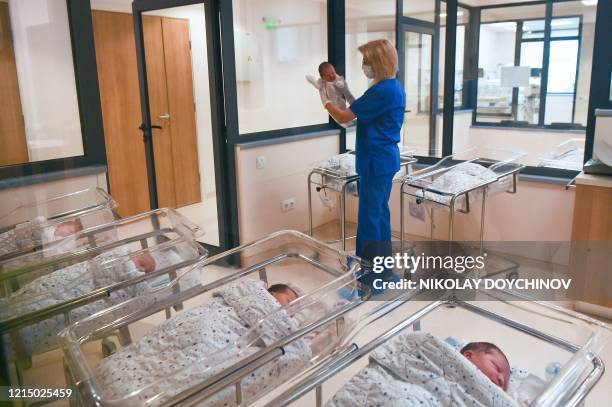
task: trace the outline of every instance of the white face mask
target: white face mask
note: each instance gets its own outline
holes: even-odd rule
[[[374,77],[375,76],[371,66],[363,64],[362,67],[363,72],[365,76],[369,79],[373,79]]]

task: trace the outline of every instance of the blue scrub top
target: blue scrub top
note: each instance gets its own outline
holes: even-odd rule
[[[404,89],[398,79],[386,79],[369,88],[363,95],[352,103],[350,108],[357,118],[356,149],[356,170],[359,175],[380,175],[395,174],[399,169],[400,161],[398,144],[400,140],[400,130],[403,123],[406,100]]]

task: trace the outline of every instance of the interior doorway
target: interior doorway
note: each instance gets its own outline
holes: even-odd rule
[[[404,145],[417,149],[416,154],[424,156],[439,156],[441,147],[441,140],[437,140],[436,133],[437,89],[433,73],[438,71],[434,70],[435,60],[435,32],[433,28],[420,25],[401,24],[399,37],[398,52],[400,67],[400,74],[406,94],[406,109],[402,137]]]
[[[221,115],[223,102],[217,101],[211,89],[216,81],[214,62],[209,60],[215,49],[214,42],[219,40],[212,34],[210,5],[206,2],[197,2],[187,0],[160,2],[134,1],[133,10],[141,101],[142,122],[141,129],[144,135],[150,195],[153,206],[173,206],[181,213],[201,227],[206,233],[200,240],[214,249],[226,248],[222,234],[225,229],[221,188],[223,184],[222,164],[223,136],[219,123],[223,120],[213,114]]]
[[[136,1],[127,0],[117,6],[101,2],[92,2],[92,14],[108,163],[109,180],[111,193],[120,204],[119,213],[124,217],[158,207],[174,207],[206,232],[200,239],[213,253],[226,248],[225,227],[221,190],[224,184],[220,158],[225,155],[222,130],[218,124],[223,122],[223,101],[217,102],[215,97],[219,92],[211,92],[218,74],[210,62],[213,42],[220,41],[208,32],[210,23],[207,19],[208,4],[192,0],[164,2]]]

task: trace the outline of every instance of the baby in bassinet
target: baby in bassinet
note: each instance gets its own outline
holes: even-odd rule
[[[469,343],[459,351],[438,338],[423,332],[407,332],[398,335],[380,346],[370,353],[368,365],[362,369],[345,384],[325,406],[332,407],[344,407],[386,405],[393,406],[442,406],[517,407],[517,401],[505,391],[509,384],[510,369],[506,357],[497,346],[484,342]]]
[[[510,374],[510,366],[507,358],[503,352],[494,344],[487,342],[470,342],[461,349],[460,353],[473,363],[478,369],[494,383],[505,391],[507,390]]]
[[[299,297],[299,288],[283,284],[275,284],[266,289],[265,284],[259,280],[247,278],[243,280],[229,283],[213,293],[211,301],[175,315],[154,328],[142,338],[101,361],[96,370],[96,381],[106,399],[129,405],[140,405],[146,402],[156,405],[220,372],[252,354],[300,329],[300,322],[289,309],[280,309]],[[246,401],[256,397],[307,366],[315,353],[308,340],[299,339],[283,347],[283,354],[242,379],[242,387]],[[205,402],[205,405],[234,405],[234,388],[227,388]]]
[[[79,219],[67,221],[60,223],[54,227],[50,226],[44,227],[46,220],[44,216],[39,216],[31,220],[17,225],[8,231],[0,234],[0,256],[52,241],[75,234],[84,229]]]
[[[79,297],[101,288],[137,277],[143,273],[148,273],[180,262],[180,256],[172,250],[162,253],[142,253],[129,258],[130,250],[124,246],[100,254],[92,259],[63,268],[35,279],[4,298],[0,298],[0,321],[47,308]],[[23,343],[25,351],[28,355],[41,353],[56,345],[56,335],[65,325],[63,315],[57,315],[35,324],[24,327],[19,332],[20,339]],[[71,320],[76,321],[103,309],[154,289],[152,282],[145,281],[110,293],[107,298],[78,307],[70,311]],[[108,261],[122,257],[125,261],[118,261],[109,266],[104,266]],[[158,280],[168,276],[160,276],[154,280]]]

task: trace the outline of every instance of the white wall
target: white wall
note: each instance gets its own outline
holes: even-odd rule
[[[327,159],[338,153],[339,140],[337,135],[285,142],[278,144],[251,147],[247,146],[237,146],[235,151],[236,161],[240,239],[242,243],[251,241],[278,230],[287,229],[306,231],[308,226],[307,177],[314,162]],[[317,193],[313,190],[314,225],[317,226],[337,218],[338,210],[330,211],[322,205]],[[296,208],[288,212],[281,212],[281,201],[295,197]],[[265,169],[256,169],[256,159],[261,156],[265,158]]]
[[[490,72],[498,72],[498,66],[514,65],[515,35],[514,31],[509,31],[485,25],[481,27],[480,34],[479,55],[479,59],[478,63],[479,67],[484,69],[485,73]]]
[[[82,139],[71,43],[66,6],[66,2],[62,0],[9,0],[9,6],[18,78],[30,161],[37,161],[65,157],[78,156],[83,154]]]
[[[327,59],[326,7],[324,3],[307,1],[261,0],[254,2],[247,0],[235,0],[233,4],[237,70],[240,74],[237,80],[239,127],[241,133],[246,133],[316,124],[329,122],[327,114],[322,108],[318,93],[303,77],[308,74],[318,76],[317,66]],[[270,20],[280,20],[278,28],[269,30],[264,27],[263,18]]]

